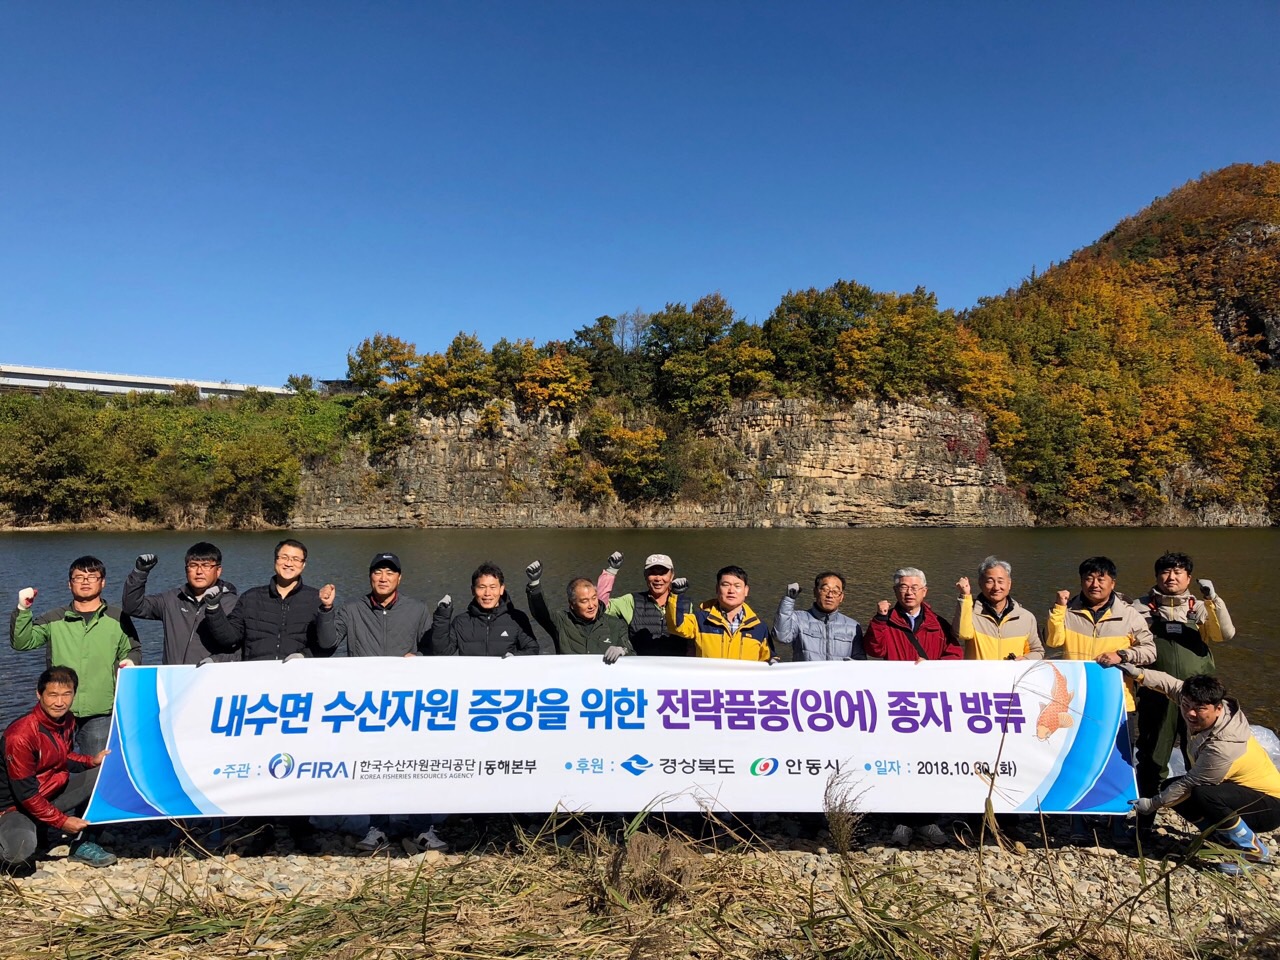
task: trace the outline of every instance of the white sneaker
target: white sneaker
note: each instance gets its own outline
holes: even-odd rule
[[[913,831],[910,826],[903,824],[899,824],[894,829],[891,838],[891,842],[896,845],[905,847],[911,844],[913,836]]]
[[[935,846],[945,846],[948,842],[947,837],[943,830],[935,823],[930,823],[921,827],[919,832],[923,840]]]
[[[433,826],[416,836],[412,842],[417,849],[423,851],[429,850],[440,851],[446,849],[448,846],[447,842],[438,837]]]
[[[379,849],[387,844],[388,840],[387,834],[376,826],[370,826],[365,836],[356,844],[359,849],[372,851]]]

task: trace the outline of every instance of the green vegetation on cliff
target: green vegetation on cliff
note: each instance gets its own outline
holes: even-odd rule
[[[461,332],[441,354],[419,353],[412,342],[382,332],[363,341],[346,359],[355,395],[333,400],[306,390],[291,398],[192,403],[180,397],[85,398],[62,394],[0,397],[0,504],[21,521],[90,519],[112,513],[165,522],[279,523],[287,515],[302,462],[332,455],[343,433],[362,437],[376,462],[412,438],[418,414],[450,415],[479,410],[476,437],[498,443],[504,416],[579,418],[579,432],[558,458],[557,490],[582,504],[714,497],[724,479],[726,454],[699,439],[698,426],[739,400],[798,396],[829,404],[858,399],[939,399],[975,408],[987,417],[990,445],[1041,521],[1094,523],[1116,515],[1141,519],[1169,502],[1195,508],[1279,505],[1280,381],[1270,367],[1280,343],[1280,164],[1231,166],[1174,191],[1067,261],[961,314],[941,309],[926,288],[898,295],[842,279],[824,290],[789,291],[762,325],[745,322],[718,293],[647,315],[602,316],[564,341],[501,340],[490,348]]]

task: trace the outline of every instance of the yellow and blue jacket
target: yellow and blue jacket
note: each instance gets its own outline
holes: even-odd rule
[[[668,633],[690,640],[694,656],[700,657],[768,662],[771,658],[767,627],[747,604],[742,607],[742,615],[736,630],[732,630],[713,599],[703,602],[695,609],[690,610],[687,605],[678,605],[678,597],[673,593],[667,600],[665,616]]]

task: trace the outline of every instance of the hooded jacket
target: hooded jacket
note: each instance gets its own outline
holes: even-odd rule
[[[528,617],[515,606],[504,590],[495,609],[485,610],[472,598],[466,610],[451,618],[451,606],[438,606],[435,612],[433,628],[433,645],[436,655],[452,655],[502,657],[510,653],[516,655],[537,655],[542,652]]]
[[[1248,721],[1235,698],[1227,698],[1223,703],[1223,711],[1213,725],[1205,731],[1190,735],[1187,751],[1193,762],[1186,774],[1169,782],[1155,798],[1160,806],[1175,805],[1187,797],[1194,787],[1215,785],[1228,781],[1280,800],[1280,774],[1271,758],[1252,735]],[[1140,685],[1164,695],[1176,703],[1180,697],[1184,681],[1159,671],[1144,668],[1136,679]]]
[[[131,620],[117,608],[101,601],[98,610],[84,615],[70,606],[60,607],[34,618],[30,609],[18,608],[13,611],[10,624],[11,644],[15,650],[30,650],[45,646],[47,665],[69,667],[76,670],[79,682],[71,713],[80,718],[108,715],[113,709],[116,673],[120,662],[127,659],[136,665],[142,662],[140,642]]]
[[[1153,635],[1156,652],[1153,668],[1182,679],[1199,673],[1212,674],[1217,672],[1210,644],[1220,643],[1234,638],[1235,628],[1224,601],[1216,596],[1209,600],[1194,597],[1188,591],[1175,595],[1166,595],[1154,587],[1134,605],[1145,619]]]
[[[411,654],[429,654],[431,650],[432,622],[431,612],[424,603],[397,592],[389,605],[376,604],[369,594],[343,605],[334,616],[334,630],[337,646],[346,645],[347,655],[353,657],[387,656],[402,657]]]
[[[206,614],[205,604],[191,593],[190,586],[186,583],[158,594],[145,594],[149,571],[140,571],[135,568],[126,578],[121,603],[122,612],[130,617],[162,621],[164,636],[162,663],[166,665],[197,665],[208,658],[217,661],[232,659],[231,655],[220,649],[205,622]],[[232,583],[219,579],[215,585],[220,589],[219,601],[224,613],[230,613],[238,599],[238,591]]]
[[[740,621],[733,629],[714,600],[703,601],[696,609],[682,609],[678,596],[674,593],[668,598],[666,610],[667,631],[693,642],[695,656],[700,657],[768,662],[772,655],[768,640],[769,632],[767,627],[747,604],[742,604]]]

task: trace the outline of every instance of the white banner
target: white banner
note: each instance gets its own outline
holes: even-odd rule
[[[1120,673],[1079,662],[835,662],[772,665],[718,660],[627,657],[610,667],[596,657],[547,656],[510,658],[370,658],[132,668],[120,672],[110,750],[86,817],[95,823],[174,816],[412,813],[671,810],[820,811],[834,775],[865,812],[980,812],[989,793],[996,811],[1123,812],[1136,795],[1128,748]]]

